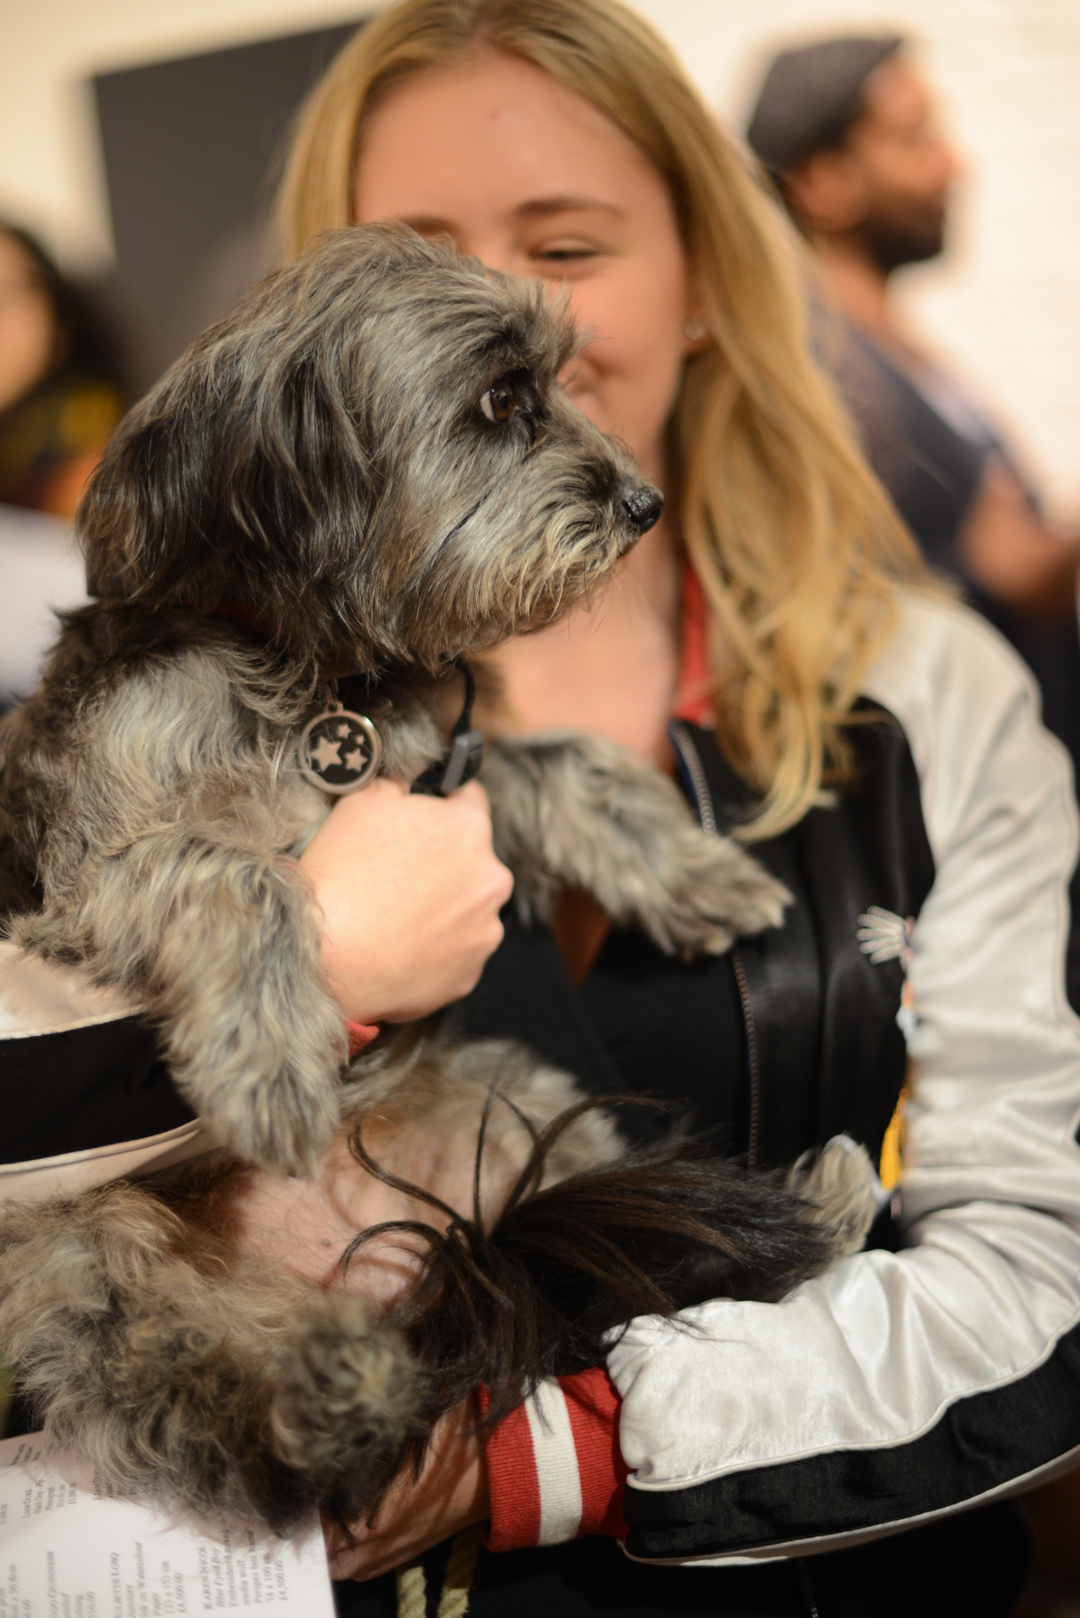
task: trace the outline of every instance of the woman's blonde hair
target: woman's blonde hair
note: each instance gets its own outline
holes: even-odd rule
[[[453,62],[481,43],[524,57],[593,104],[641,149],[668,183],[709,343],[687,361],[670,433],[681,537],[715,614],[719,654],[714,658],[719,740],[730,761],[761,797],[748,836],[772,836],[798,821],[821,796],[823,782],[845,779],[851,754],[844,735],[862,676],[893,629],[895,579],[921,576],[914,546],[861,458],[834,394],[808,353],[805,328],[805,279],[793,233],[692,89],[669,49],[643,20],[613,0],[402,0],[379,14],[346,46],[303,109],[282,189],[281,222],[288,250],[295,253],[317,232],[351,223],[356,166],[366,121],[394,87],[421,70]]]

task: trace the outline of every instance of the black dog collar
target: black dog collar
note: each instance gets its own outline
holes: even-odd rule
[[[477,775],[482,763],[484,743],[483,734],[470,726],[476,693],[475,679],[467,663],[462,659],[456,665],[465,677],[465,698],[462,712],[451,733],[451,740],[449,749],[414,781],[411,789],[413,793],[447,796]]]
[[[298,744],[298,764],[305,777],[319,789],[338,797],[362,790],[376,776],[383,752],[383,742],[376,726],[362,711],[370,691],[370,682],[361,676],[346,676],[334,682],[337,700],[306,723]],[[475,679],[465,659],[454,660],[466,680],[463,710],[451,733],[450,747],[412,783],[412,793],[447,796],[478,774],[483,758],[483,734],[470,725],[476,693]],[[255,613],[238,603],[226,602],[211,615],[239,622],[260,633]],[[107,602],[120,597],[102,581],[94,579],[90,593]]]
[[[359,676],[340,678],[336,683],[337,701],[307,722],[298,745],[300,771],[319,789],[335,795],[348,795],[363,788],[376,776],[383,751],[382,739],[375,725],[362,711],[370,691],[369,682]],[[463,709],[452,731],[449,748],[412,783],[412,793],[447,796],[478,773],[483,755],[483,735],[470,725],[476,692],[475,680],[467,663],[459,661],[456,665],[464,675],[466,688]]]

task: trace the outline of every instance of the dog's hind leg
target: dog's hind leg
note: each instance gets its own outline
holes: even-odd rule
[[[116,1486],[157,1488],[168,1502],[206,1513],[255,1514],[278,1530],[316,1506],[348,1521],[370,1509],[418,1432],[413,1364],[400,1337],[374,1322],[359,1298],[283,1280],[256,1264],[238,1261],[213,1234],[191,1227],[144,1188],[122,1183],[72,1199],[5,1207],[0,1225],[0,1355],[14,1367],[16,1384],[43,1422],[47,1438],[79,1453]]]
[[[731,839],[701,830],[675,784],[605,738],[559,733],[529,741],[503,740],[489,744],[481,777],[491,797],[496,849],[515,874],[515,901],[524,919],[549,920],[554,896],[567,886],[586,890],[617,925],[635,924],[667,953],[723,953],[735,937],[779,924],[788,891]]]
[[[232,827],[180,821],[138,838],[124,851],[87,860],[66,903],[17,920],[13,933],[20,943],[43,954],[85,961],[97,979],[125,989],[159,1025],[173,1079],[193,1107],[237,1156],[279,1172],[309,1174],[334,1133],[340,1110],[340,1067],[346,1056],[344,1018],[321,975],[316,913],[298,870],[266,850],[227,839]]]

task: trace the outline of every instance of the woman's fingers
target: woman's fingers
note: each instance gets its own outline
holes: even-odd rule
[[[345,1015],[359,1023],[414,1020],[468,993],[503,936],[499,912],[512,892],[512,876],[493,853],[488,799],[478,783],[471,783],[446,799],[414,795],[398,783],[380,779],[363,791],[340,799],[300,859],[323,916],[323,955]]]

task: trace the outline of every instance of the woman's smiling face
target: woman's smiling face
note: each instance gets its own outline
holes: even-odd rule
[[[493,269],[566,287],[577,323],[590,339],[564,379],[570,396],[601,429],[627,442],[647,477],[664,486],[663,432],[674,408],[683,360],[694,346],[685,335],[690,296],[687,266],[666,183],[637,147],[593,105],[526,60],[483,46],[457,64],[423,71],[391,92],[367,124],[357,170],[354,201],[356,222],[399,219],[429,237],[445,235]]]

